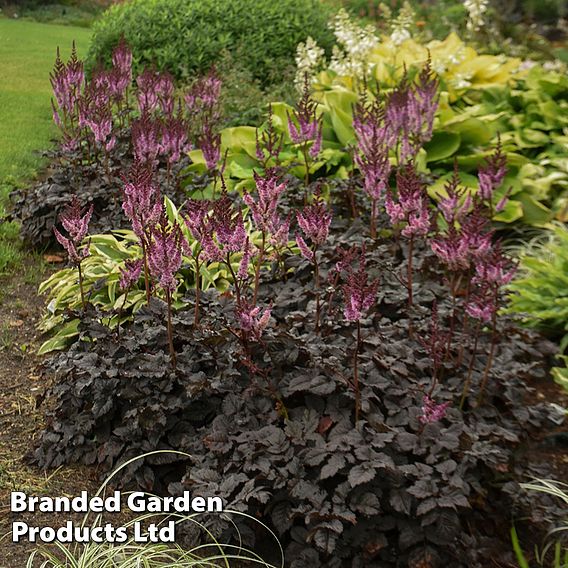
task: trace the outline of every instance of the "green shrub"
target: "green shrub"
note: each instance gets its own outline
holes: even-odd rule
[[[332,44],[332,34],[326,25],[331,11],[317,0],[187,0],[132,0],[111,7],[95,25],[89,57],[91,67],[99,60],[109,62],[112,50],[123,34],[133,51],[135,65],[139,67],[155,63],[158,68],[166,69],[180,79],[206,72],[216,63],[222,51],[226,50],[243,58],[243,62],[263,84],[279,82],[280,70],[293,62],[297,44],[310,35],[328,50]]]

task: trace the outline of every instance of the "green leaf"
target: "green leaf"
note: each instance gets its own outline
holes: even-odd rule
[[[42,344],[37,353],[38,355],[42,355],[52,351],[64,349],[68,344],[70,339],[79,335],[78,327],[81,319],[76,318],[67,323],[66,325],[59,329],[54,336]]]
[[[429,162],[443,160],[453,156],[460,146],[461,142],[461,137],[458,133],[452,132],[435,132],[431,140],[423,146],[427,153],[427,161]]]

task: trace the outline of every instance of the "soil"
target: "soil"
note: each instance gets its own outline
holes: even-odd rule
[[[12,543],[10,533],[13,521],[21,520],[35,526],[62,526],[70,516],[45,513],[32,513],[22,514],[10,512],[10,491],[23,491],[31,495],[76,496],[83,490],[95,492],[99,485],[97,471],[83,467],[64,467],[51,472],[44,472],[24,464],[23,457],[32,445],[34,438],[43,426],[43,409],[41,405],[46,385],[37,372],[38,358],[34,353],[41,343],[36,326],[44,304],[43,298],[37,296],[37,285],[46,275],[48,269],[35,259],[29,258],[15,273],[0,280],[0,537],[4,537],[0,550],[0,568],[24,568],[27,559],[35,546],[30,542]],[[82,516],[77,514],[74,520],[79,520]]]

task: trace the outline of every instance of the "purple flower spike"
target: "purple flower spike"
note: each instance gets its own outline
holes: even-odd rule
[[[293,117],[288,112],[288,128],[291,140],[295,144],[306,144],[313,141],[313,144],[310,152],[310,156],[315,159],[321,150],[321,142],[323,119],[317,116],[317,109],[318,103],[311,98],[309,80],[306,78],[304,85],[302,96],[297,105],[297,109],[293,111]]]
[[[241,211],[234,212],[230,198],[224,193],[221,198],[214,202],[212,225],[216,234],[218,243],[223,246],[224,252],[242,252],[247,236]]]
[[[182,233],[180,226],[176,223],[172,225],[169,224],[165,211],[162,211],[160,222],[151,230],[151,241],[148,250],[148,265],[150,273],[158,282],[163,289],[172,293],[177,289],[177,283],[175,277],[182,263],[182,253],[189,254],[189,247]]]
[[[144,264],[143,259],[136,259],[134,260],[126,260],[124,268],[120,270],[121,277],[120,275],[119,286],[121,290],[128,290],[133,284],[137,283],[141,275],[141,272]]]
[[[257,195],[256,201],[249,193],[245,192],[243,199],[245,203],[249,208],[255,225],[258,230],[270,236],[271,240],[276,244],[283,244],[282,242],[288,238],[289,222],[286,220],[282,220],[278,214],[278,203],[280,197],[287,187],[287,182],[281,180],[278,172],[274,169],[268,169],[265,176],[263,177],[254,172],[254,178],[256,183]]]
[[[260,341],[262,333],[269,323],[271,315],[271,307],[269,307],[262,309],[260,307],[250,304],[245,300],[243,300],[236,309],[235,313],[238,325],[244,334],[249,337],[253,337],[256,341]]]
[[[135,79],[138,87],[138,103],[141,114],[150,113],[158,107],[159,103],[159,92],[160,74],[152,69],[146,69]]]
[[[502,148],[500,138],[495,152],[479,170],[478,174],[479,184],[479,194],[482,199],[486,201],[491,202],[495,191],[502,183],[506,174],[506,157],[502,152]]]
[[[117,46],[114,50],[112,56],[112,62],[115,68],[116,68],[122,72],[122,74],[127,75],[131,78],[132,74],[132,53],[130,49],[123,36],[122,36]]]
[[[221,134],[214,131],[210,124],[206,123],[201,134],[198,139],[198,145],[203,154],[208,171],[212,171],[216,169],[221,156]]]
[[[168,163],[172,164],[178,162],[183,154],[188,150],[187,130],[187,126],[179,114],[178,117],[171,117],[165,121],[162,131],[162,137],[160,146],[160,150],[163,155],[167,156]]]
[[[133,230],[143,245],[147,244],[150,230],[159,220],[162,210],[162,204],[159,189],[153,184],[153,173],[151,167],[139,161],[135,161],[129,173],[128,178],[123,178],[124,183],[123,192],[123,202],[122,207],[125,214],[131,222]]]
[[[139,119],[133,121],[131,129],[132,140],[135,157],[139,160],[151,164],[155,163],[160,152],[162,139],[162,130],[163,126],[160,120],[152,118],[147,114],[143,114]]]
[[[332,214],[321,198],[319,191],[314,196],[313,202],[305,207],[302,212],[298,211],[296,214],[297,221],[300,228],[303,232],[312,242],[316,246],[323,244],[327,239],[332,218]],[[298,245],[303,248],[299,241]]]
[[[213,69],[208,75],[199,79],[191,88],[184,97],[190,116],[196,116],[204,113],[210,113],[215,110],[219,103],[222,83],[220,79]]]
[[[343,286],[343,290],[345,298],[345,305],[344,312],[345,318],[349,321],[359,321],[367,311],[375,302],[379,283],[378,279],[368,283],[368,275],[366,270],[365,247],[361,247],[358,270],[354,271],[350,266],[348,270],[347,282]]]
[[[437,422],[443,419],[446,414],[447,408],[450,406],[450,402],[438,404],[430,396],[426,395],[423,399],[422,409],[422,413],[418,419],[424,424]]]
[[[420,75],[417,83],[412,85],[406,76],[400,84],[387,99],[386,112],[387,122],[400,145],[400,161],[404,162],[414,158],[424,143],[431,139],[434,118],[438,105],[437,91],[439,83],[432,73],[429,61]]]
[[[371,199],[375,201],[381,198],[387,188],[391,167],[389,159],[390,132],[385,122],[384,108],[376,101],[369,105],[357,105],[355,109],[353,124],[357,140],[357,152],[355,156],[355,161],[364,179],[364,190]]]
[[[397,172],[398,203],[394,201],[391,193],[387,191],[385,207],[393,225],[400,223],[406,223],[402,231],[402,235],[409,238],[415,236],[426,236],[431,229],[431,217],[428,198],[425,186],[412,164],[409,164]]]
[[[73,196],[71,203],[58,218],[69,235],[68,238],[64,236],[54,227],[54,233],[57,240],[65,249],[68,254],[70,262],[75,265],[79,265],[81,261],[89,255],[89,247],[87,246],[79,253],[79,248],[88,233],[88,227],[94,208],[93,204],[88,208],[84,212],[76,196]]]

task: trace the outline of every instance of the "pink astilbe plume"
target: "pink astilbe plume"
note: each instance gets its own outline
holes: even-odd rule
[[[160,119],[156,118],[152,118],[149,114],[143,114],[140,118],[132,122],[131,130],[132,142],[136,159],[153,165],[156,161],[161,149],[163,125]]]
[[[411,83],[406,75],[398,87],[387,97],[386,112],[386,119],[390,128],[398,140],[400,151],[399,158],[402,163],[414,158],[423,144],[431,139],[434,118],[438,105],[437,91],[438,87],[438,80],[433,76],[429,61],[420,75],[417,83]]]
[[[209,230],[209,224],[208,215],[212,205],[211,201],[207,200],[200,200],[188,199],[185,206],[186,212],[184,216],[184,220],[193,237],[199,242],[203,241],[204,236]]]
[[[211,123],[207,122],[203,125],[203,129],[197,139],[197,145],[202,152],[204,157],[207,169],[210,171],[216,170],[218,164],[221,156],[221,134],[215,130]]]
[[[277,244],[282,244],[283,237],[287,238],[289,224],[286,220],[282,220],[278,213],[278,205],[280,197],[287,188],[287,182],[282,180],[276,169],[267,169],[265,176],[261,176],[254,171],[254,178],[256,185],[257,195],[256,199],[246,191],[243,200],[250,210],[255,227],[260,231],[270,236],[276,240]]]
[[[267,326],[270,320],[271,314],[271,306],[262,309],[259,307],[249,303],[243,299],[235,309],[236,321],[245,340],[253,339],[260,342],[264,330]]]
[[[174,111],[175,101],[174,95],[175,89],[173,76],[167,72],[160,72],[157,87],[157,94],[160,108],[163,114],[167,117],[172,115]]]
[[[296,108],[293,112],[292,117],[288,112],[288,128],[291,140],[295,144],[304,144],[313,143],[309,151],[310,156],[315,159],[321,150],[322,134],[323,122],[322,118],[317,116],[317,109],[318,103],[311,98],[310,85],[308,78],[306,77],[301,97]]]
[[[242,211],[239,209],[235,212],[234,208],[228,195],[225,193],[214,203],[212,220],[218,243],[222,245],[225,251],[232,252],[238,252],[243,250],[243,246],[247,237],[242,215]]]
[[[81,302],[84,310],[86,307],[86,301],[84,292],[83,279],[81,264],[82,260],[89,255],[89,246],[88,242],[81,251],[79,249],[88,232],[88,227],[93,211],[94,206],[92,205],[84,211],[79,201],[74,195],[71,202],[66,208],[59,218],[64,228],[68,233],[69,237],[64,237],[54,226],[53,230],[57,241],[64,247],[68,254],[70,262],[77,267],[78,271]]]
[[[161,78],[159,73],[154,69],[150,69],[146,68],[136,79],[136,83],[138,87],[138,91],[137,96],[139,109],[142,115],[151,113],[158,108],[159,104],[160,82]]]
[[[127,290],[137,283],[141,275],[144,264],[143,259],[136,259],[132,260],[126,260],[124,267],[120,271],[120,275],[119,286],[122,291]]]
[[[195,117],[204,114],[216,114],[220,99],[222,82],[213,69],[209,74],[197,80],[188,91],[184,97],[188,111],[191,117]]]
[[[377,204],[387,189],[391,167],[389,159],[389,148],[392,144],[390,137],[390,130],[385,122],[385,115],[384,108],[378,101],[368,104],[364,101],[355,107],[353,125],[357,140],[357,145],[355,157],[355,162],[363,176],[364,182],[363,188],[371,200],[372,205],[371,218],[371,239],[376,237]]]
[[[148,264],[151,276],[156,279],[163,290],[173,293],[177,289],[176,275],[181,266],[184,253],[188,255],[190,254],[188,245],[182,232],[180,226],[176,223],[170,224],[167,218],[168,217],[163,209],[159,222],[151,229],[150,238],[150,243],[148,249]]]
[[[119,41],[119,42],[113,51],[112,56],[112,60],[113,66],[119,70],[125,75],[132,77],[132,53],[123,35]]]
[[[197,233],[206,261],[225,261],[228,254],[242,252],[246,241],[247,237],[241,210],[235,210],[231,200],[225,192],[220,198],[213,202],[213,208],[206,221],[204,216],[197,226],[196,221],[190,221],[189,228]],[[202,211],[196,208],[194,215],[201,215]]]
[[[332,218],[331,210],[327,207],[318,190],[314,195],[312,203],[304,207],[302,211],[296,211],[296,217],[299,227],[305,236],[304,238],[300,233],[296,233],[296,241],[302,255],[312,263],[314,260],[314,252],[310,248],[306,242],[305,238],[308,238],[311,242],[312,247],[316,248],[324,243],[327,239]]]
[[[366,251],[363,245],[359,255],[359,266],[356,271],[349,267],[346,282],[343,287],[345,302],[344,313],[346,320],[355,322],[360,320],[369,309],[376,301],[377,292],[380,280],[376,279],[369,282],[369,279],[366,267]]]
[[[422,402],[421,413],[419,419],[422,424],[427,424],[437,422],[443,419],[446,415],[447,409],[450,405],[450,402],[448,402],[437,404],[435,400],[429,396],[425,395]]]
[[[431,216],[426,186],[413,165],[407,164],[398,171],[396,176],[397,182],[397,202],[390,192],[386,193],[385,207],[393,225],[404,224],[401,234],[406,237],[423,236],[427,235],[431,228]]]
[[[507,203],[509,196],[509,191],[494,205],[494,192],[501,186],[505,177],[507,171],[506,166],[507,160],[502,151],[502,146],[499,138],[495,153],[487,159],[484,165],[478,170],[479,190],[478,195],[482,202],[488,207],[490,215],[502,211]]]
[[[65,209],[58,218],[70,237],[65,237],[54,227],[54,233],[57,240],[65,249],[68,254],[70,262],[75,265],[79,265],[81,261],[89,255],[89,248],[87,244],[80,252],[79,248],[88,233],[88,228],[94,207],[92,203],[89,208],[83,210],[77,197],[73,196],[71,203]]]
[[[166,157],[169,164],[177,163],[181,157],[189,148],[187,136],[187,125],[179,112],[177,117],[171,116],[165,121],[162,130],[162,136],[160,146],[160,152]]]
[[[50,74],[50,80],[56,101],[59,108],[63,113],[65,118],[74,115],[84,79],[83,61],[78,60],[74,41],[70,58],[65,65],[61,59],[59,48],[57,48],[57,55],[53,70]]]
[[[116,145],[116,138],[113,134],[113,122],[112,105],[110,97],[111,95],[108,85],[108,72],[102,70],[98,70],[94,72],[92,80],[86,86],[83,93],[78,102],[78,126],[89,129],[93,135],[95,144],[109,152]]]
[[[132,166],[128,175],[123,178],[123,202],[122,207],[125,214],[132,224],[133,230],[143,246],[148,245],[149,234],[153,226],[159,221],[162,211],[162,202],[159,189],[154,183],[152,170],[150,166],[139,161],[135,161]]]

